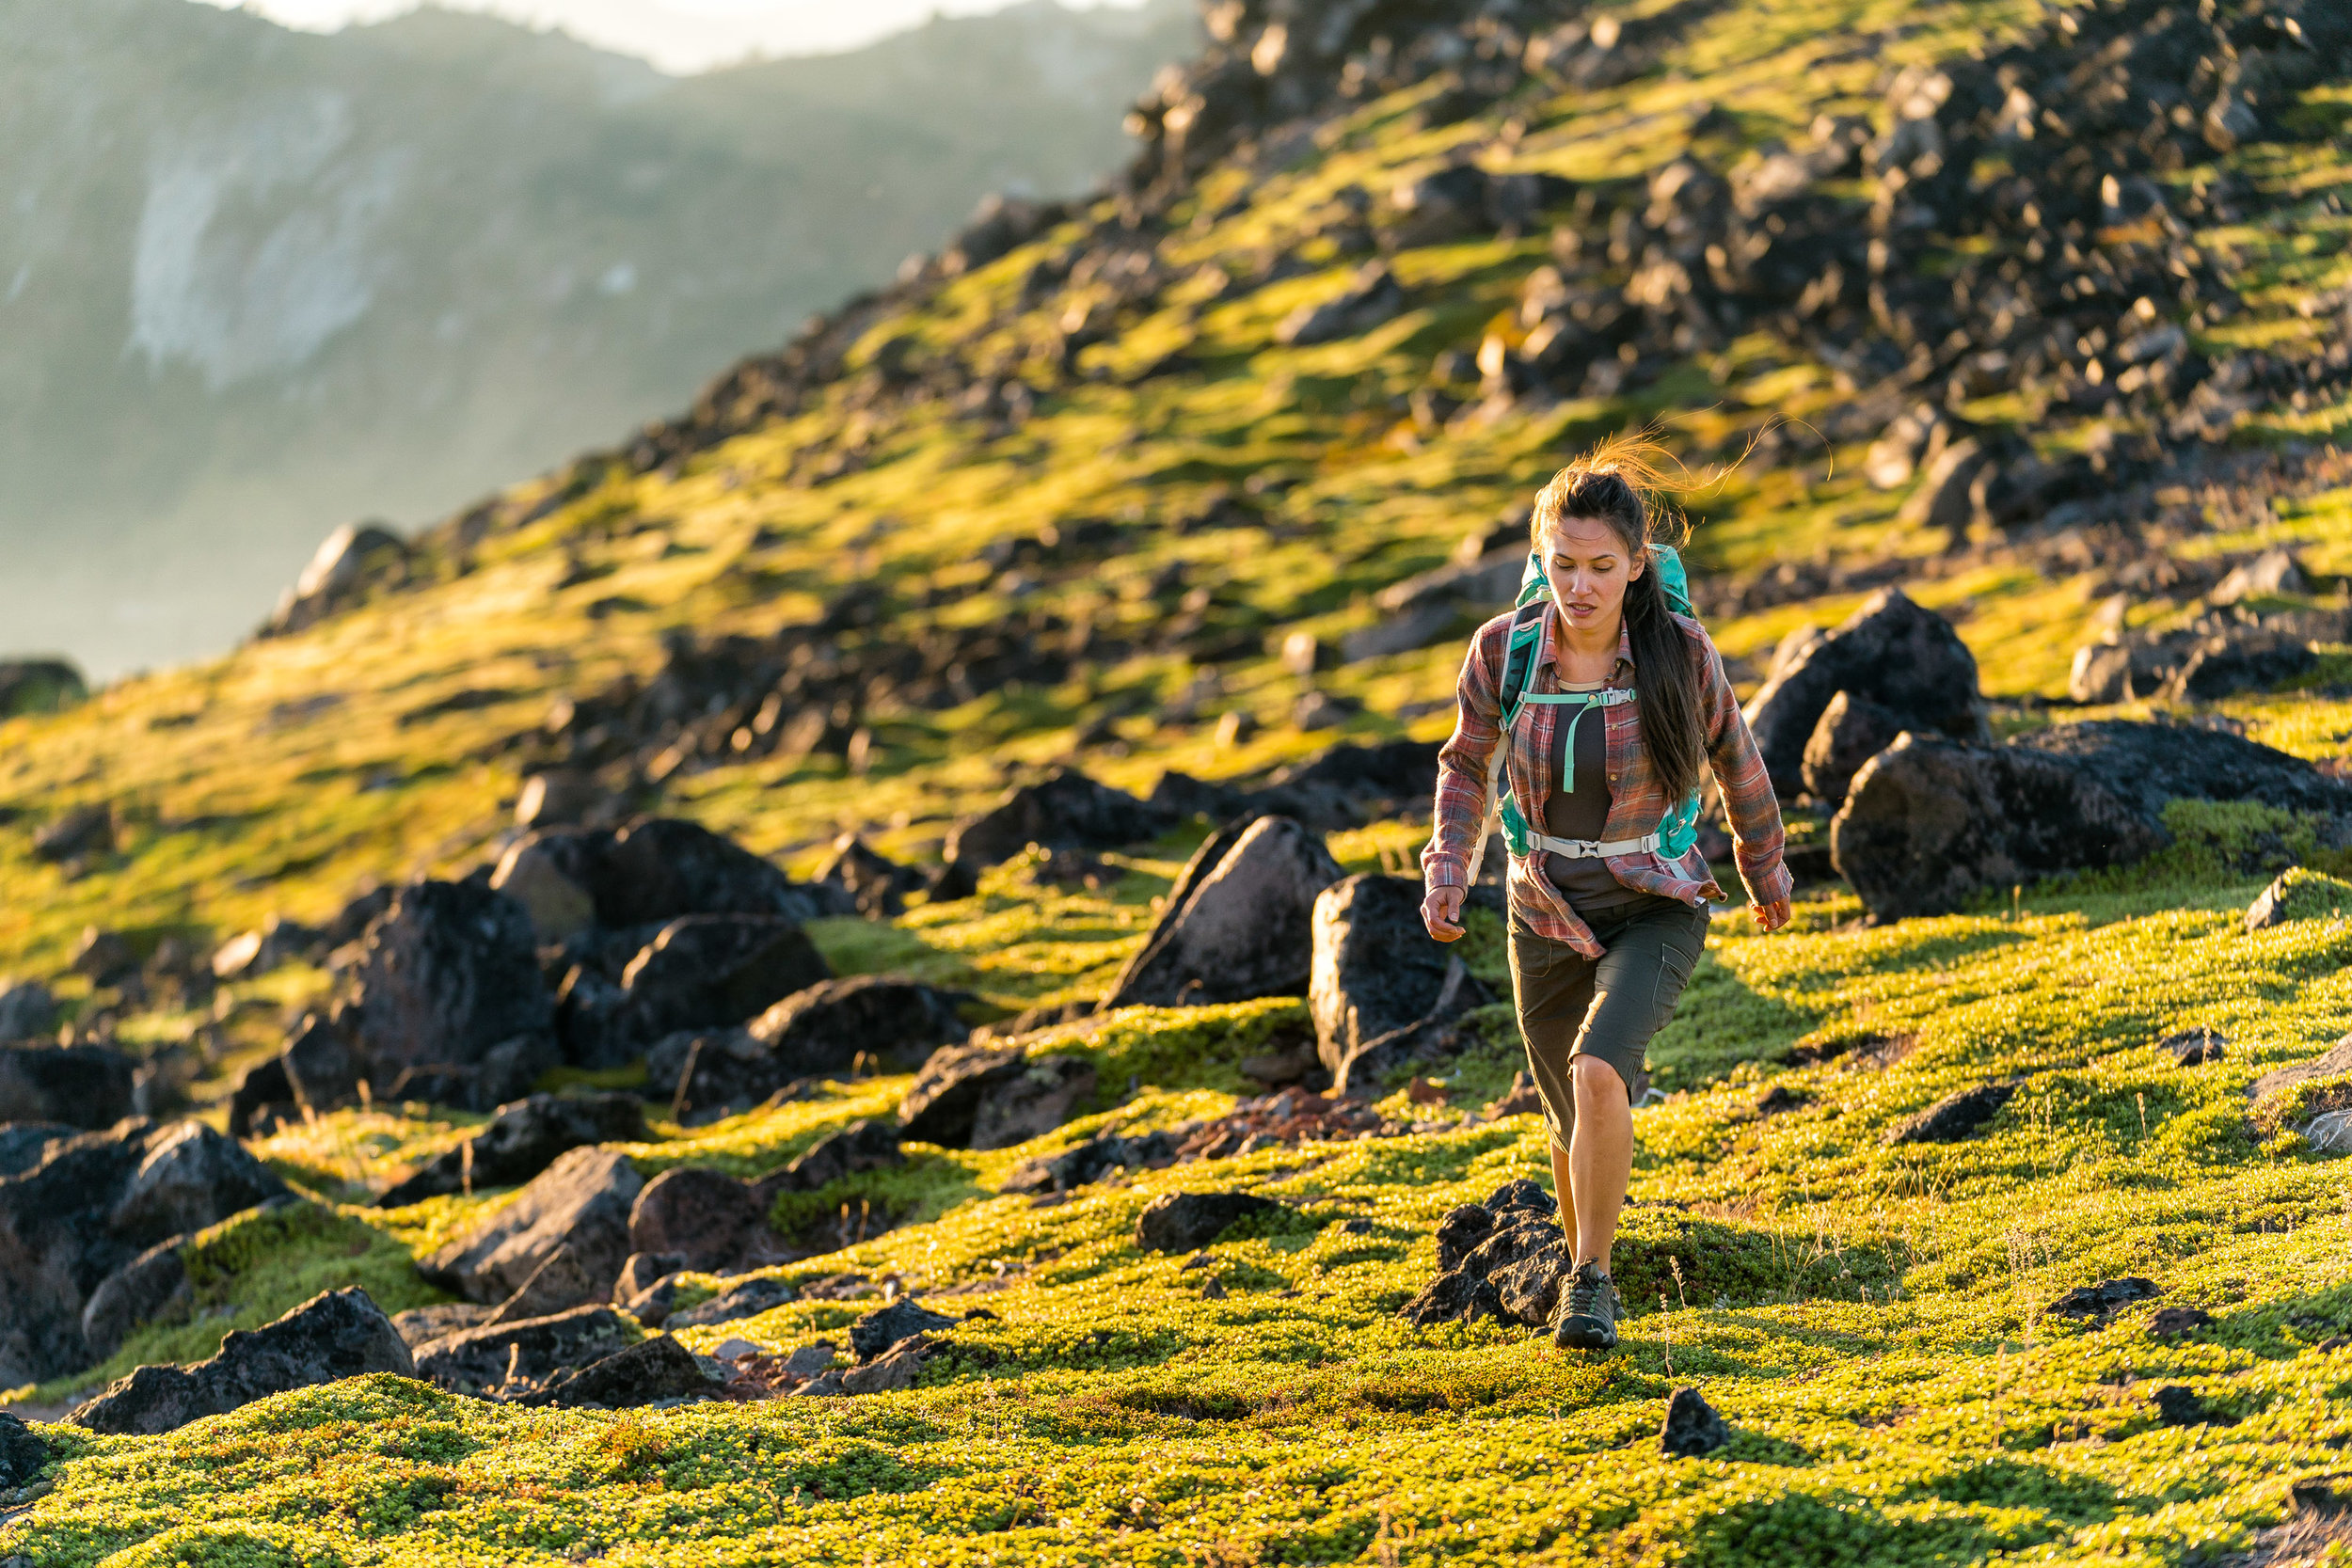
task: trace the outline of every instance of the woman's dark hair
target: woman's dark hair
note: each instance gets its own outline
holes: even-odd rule
[[[1678,545],[1688,532],[1678,514],[1652,500],[1670,487],[1668,469],[1687,481],[1687,470],[1645,433],[1615,436],[1559,471],[1538,495],[1534,506],[1532,532],[1540,552],[1545,535],[1565,518],[1585,518],[1602,523],[1619,537],[1631,560],[1645,561],[1648,567],[1628,584],[1623,614],[1634,661],[1640,732],[1651,764],[1670,800],[1678,800],[1702,782],[1707,765],[1699,683],[1690,635],[1672,618],[1651,550],[1652,545]]]

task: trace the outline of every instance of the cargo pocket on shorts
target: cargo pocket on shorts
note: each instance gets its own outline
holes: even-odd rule
[[[1661,942],[1653,999],[1653,1030],[1663,1026],[1676,1006],[1704,948],[1707,926],[1694,920]]]

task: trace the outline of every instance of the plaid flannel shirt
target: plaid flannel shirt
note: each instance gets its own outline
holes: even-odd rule
[[[1429,887],[1466,885],[1469,857],[1487,815],[1487,768],[1500,736],[1500,680],[1512,617],[1505,612],[1479,628],[1457,684],[1457,721],[1440,754],[1431,840],[1421,858]],[[1785,834],[1773,790],[1718,652],[1697,621],[1677,615],[1700,663],[1701,705],[1708,757],[1726,808],[1740,873],[1755,904],[1788,897],[1793,880],[1783,862]],[[1670,803],[1639,740],[1638,704],[1604,707],[1606,772],[1613,798],[1602,839],[1638,839],[1655,832]],[[1528,820],[1540,829],[1555,782],[1560,705],[1524,703],[1518,717],[1505,781]],[[1604,950],[1545,872],[1542,855],[1509,858],[1509,906],[1526,927],[1593,958]],[[1695,847],[1677,862],[1654,852],[1607,858],[1605,863],[1622,885],[1697,905],[1725,896]],[[1526,690],[1536,694],[1559,691],[1555,657],[1556,610],[1548,608]],[[1629,641],[1622,631],[1613,686],[1629,685],[1633,674]]]

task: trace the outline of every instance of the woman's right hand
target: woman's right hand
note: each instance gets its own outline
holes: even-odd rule
[[[1451,942],[1461,938],[1466,933],[1458,919],[1466,897],[1467,889],[1457,886],[1438,886],[1429,890],[1422,906],[1422,914],[1429,934],[1439,942]]]

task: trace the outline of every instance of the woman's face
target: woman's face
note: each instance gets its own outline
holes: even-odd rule
[[[1581,630],[1608,628],[1618,624],[1628,585],[1642,574],[1644,562],[1629,553],[1624,542],[1611,527],[1597,518],[1565,517],[1544,534],[1542,542],[1545,568],[1558,602],[1571,628]]]

